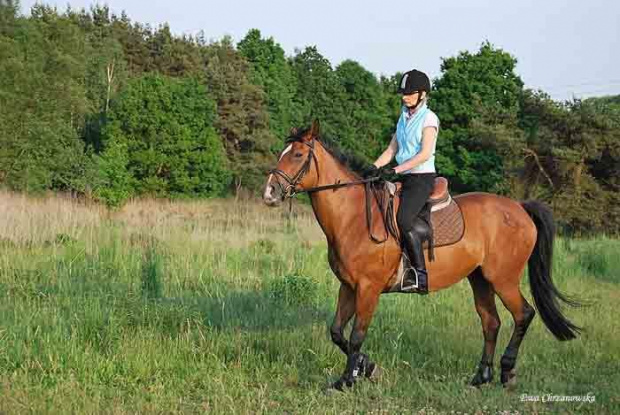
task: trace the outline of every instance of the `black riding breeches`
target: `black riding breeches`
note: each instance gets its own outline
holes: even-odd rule
[[[397,215],[397,224],[401,233],[403,233],[411,231],[415,220],[427,201],[434,188],[435,173],[421,173],[419,174],[407,174],[402,177],[402,185],[400,197],[400,203]]]

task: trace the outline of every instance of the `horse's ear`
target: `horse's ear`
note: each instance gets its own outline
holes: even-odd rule
[[[291,137],[296,137],[298,134],[298,129],[296,127],[292,127],[294,128],[291,128],[290,133],[289,133]]]
[[[319,120],[317,119],[315,119],[312,124],[311,131],[311,136],[315,138],[319,136],[320,126]]]

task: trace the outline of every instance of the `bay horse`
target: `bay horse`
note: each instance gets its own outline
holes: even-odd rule
[[[433,292],[449,287],[467,276],[472,289],[476,308],[481,321],[484,342],[481,361],[470,384],[477,387],[493,380],[493,363],[500,322],[495,303],[496,294],[512,315],[515,325],[508,345],[501,359],[501,384],[512,387],[516,382],[515,368],[520,345],[536,312],[523,296],[519,286],[525,267],[529,264],[529,282],[536,307],[545,325],[558,340],[574,339],[580,330],[561,313],[558,299],[572,306],[578,304],[558,291],[551,278],[553,247],[555,228],[551,211],[540,202],[521,202],[488,193],[469,193],[453,197],[462,211],[465,229],[462,239],[457,243],[435,249],[435,260],[431,263],[425,251],[429,276],[428,289]],[[315,216],[327,239],[329,265],[340,282],[336,313],[330,330],[332,341],[348,356],[345,372],[332,386],[340,390],[345,386],[352,386],[358,378],[371,377],[377,366],[360,351],[381,294],[389,291],[394,284],[402,253],[399,241],[388,233],[384,242],[368,236],[382,232],[381,220],[369,225],[366,215],[364,180],[340,161],[319,137],[319,123],[315,120],[310,128],[302,131],[293,130],[274,170],[270,172],[263,196],[264,203],[273,207],[297,193],[308,191]],[[344,328],[355,317],[349,340],[344,337]],[[373,198],[370,213],[381,218],[377,202]]]

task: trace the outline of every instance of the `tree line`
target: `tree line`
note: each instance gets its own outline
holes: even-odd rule
[[[119,207],[129,198],[144,195],[163,197],[217,197],[241,191],[257,191],[265,180],[265,172],[275,165],[277,154],[292,127],[306,126],[315,118],[320,120],[324,133],[336,141],[342,149],[370,162],[376,158],[390,141],[400,110],[400,97],[395,93],[400,74],[378,77],[351,59],[334,66],[312,45],[287,56],[278,42],[253,28],[236,45],[230,37],[208,42],[203,34],[176,36],[166,24],[156,28],[133,21],[124,13],[114,14],[105,6],[63,11],[41,4],[34,6],[29,16],[22,15],[16,0],[0,0],[0,186],[24,192],[66,191]],[[608,97],[556,102],[543,91],[527,90],[515,70],[517,58],[485,41],[475,53],[466,51],[442,60],[440,76],[434,80],[429,106],[438,114],[441,124],[436,161],[439,173],[449,178],[453,192],[488,191],[522,199],[533,198],[550,203],[564,231],[579,233],[620,233],[620,97]]]

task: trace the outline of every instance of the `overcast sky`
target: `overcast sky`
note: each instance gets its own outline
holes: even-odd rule
[[[463,50],[476,51],[485,39],[509,52],[518,59],[517,71],[528,87],[541,88],[557,99],[620,93],[620,0],[447,0],[398,2],[319,0],[224,1],[202,0],[108,0],[98,3],[107,5],[118,14],[124,10],[132,20],[156,26],[167,21],[174,33],[195,34],[202,30],[207,38],[215,40],[229,34],[237,43],[252,28],[258,28],[264,36],[274,38],[289,55],[309,45],[314,45],[335,66],[344,59],[353,59],[375,74],[391,75],[398,71],[405,71],[415,67],[434,77],[439,76],[441,58],[452,56]],[[55,5],[63,11],[68,3],[74,8],[88,7],[96,2],[87,0],[47,0],[43,3]],[[36,1],[22,0],[22,8],[25,14]]]

